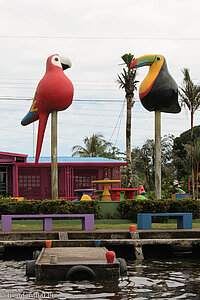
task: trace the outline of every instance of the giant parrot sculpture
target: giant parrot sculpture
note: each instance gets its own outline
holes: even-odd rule
[[[59,54],[55,54],[48,57],[46,65],[46,72],[44,76],[40,81],[37,87],[33,101],[30,109],[26,116],[22,119],[21,124],[25,126],[39,119],[37,142],[35,162],[37,164],[39,160],[41,150],[46,126],[49,114],[54,110],[61,111],[66,109],[72,104],[74,90],[73,85],[69,78],[64,74],[64,70],[71,67],[71,63],[69,59],[58,55]]]
[[[159,111],[169,113],[180,113],[181,109],[178,103],[178,88],[176,83],[169,73],[166,62],[165,58],[161,55],[145,55],[135,59],[134,59],[129,68],[138,68],[144,66],[150,66],[148,74],[141,84],[139,90],[139,96],[143,106],[150,111]]]

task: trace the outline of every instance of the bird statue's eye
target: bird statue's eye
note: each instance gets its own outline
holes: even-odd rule
[[[51,60],[52,64],[58,67],[61,67],[62,68],[60,60],[60,57],[58,55],[54,55]]]
[[[157,58],[157,61],[160,61],[161,59],[161,57],[159,55]]]

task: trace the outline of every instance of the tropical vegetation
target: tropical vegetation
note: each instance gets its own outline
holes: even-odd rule
[[[180,100],[182,104],[182,106],[186,107],[189,109],[190,113],[191,126],[190,137],[188,145],[190,145],[190,148],[187,148],[187,153],[190,154],[191,166],[192,170],[191,174],[192,182],[192,194],[194,198],[195,196],[195,180],[194,176],[195,170],[195,155],[197,155],[193,152],[195,151],[193,130],[194,122],[194,115],[200,105],[200,85],[194,83],[191,78],[188,68],[184,68],[182,71],[183,75],[183,82],[181,87],[179,87],[179,92]]]
[[[181,134],[179,138],[172,135],[166,135],[162,137],[161,142],[162,186],[162,198],[166,198],[171,197],[171,194],[177,191],[173,187],[173,180],[178,179],[183,190],[190,193],[190,195],[194,198],[191,192],[192,180],[192,169],[195,174],[194,182],[196,189],[196,197],[197,199],[199,194],[198,190],[200,154],[200,126],[195,126],[193,129],[194,143],[192,152],[191,153],[190,143],[191,129]],[[136,187],[142,184],[147,192],[149,197],[153,199],[154,197],[154,186],[155,182],[154,179],[155,175],[154,168],[155,163],[154,159],[155,149],[155,144],[153,139],[147,139],[145,143],[140,147],[133,147],[131,152],[132,178],[132,183],[131,187]],[[110,142],[107,142],[103,135],[98,134],[94,134],[90,137],[86,137],[83,141],[87,141],[85,147],[81,146],[74,146],[73,149],[74,150],[73,155],[83,156],[94,156],[111,158],[116,159],[125,159],[125,153],[122,152]],[[126,169],[124,166],[121,170],[121,179],[122,187],[127,187],[127,181],[128,181]],[[192,168],[192,164],[191,155],[193,155],[194,167]],[[94,142],[93,147],[89,144]]]
[[[88,137],[86,136],[83,140],[84,146],[80,145],[76,145],[72,147],[72,152],[73,150],[72,156],[89,157],[96,157],[101,156],[110,146],[111,148],[111,143],[107,142],[103,136],[102,134],[93,134],[92,136]]]
[[[72,152],[73,150],[72,156],[87,157],[101,157],[117,159],[123,159],[124,157],[124,153],[122,152],[110,142],[106,141],[106,140],[102,134],[96,133],[89,137],[87,135],[83,140],[84,146],[80,145],[76,145],[72,147]]]
[[[118,79],[119,87],[125,90],[125,94],[127,105],[126,127],[126,160],[127,164],[126,171],[126,177],[127,181],[126,183],[127,187],[131,187],[133,183],[132,182],[132,169],[131,148],[131,124],[132,108],[135,102],[134,97],[134,93],[136,89],[136,85],[138,81],[137,82],[136,77],[137,73],[135,69],[131,69],[130,66],[132,62],[134,59],[134,55],[130,54],[126,54],[121,57],[125,65],[125,68],[123,68],[123,72],[119,75],[118,74]]]
[[[95,219],[102,219],[101,207],[101,203],[97,200],[72,202],[65,199],[55,200],[27,200],[19,201],[12,199],[0,199],[0,215],[3,214],[70,214],[83,213],[94,214]],[[189,212],[193,214],[193,219],[197,219],[200,218],[200,200],[185,199],[181,199],[175,200],[164,198],[166,199],[158,200],[154,199],[142,200],[137,199],[127,200],[119,202],[118,209],[117,213],[111,214],[108,218],[117,219],[122,219],[131,220],[136,223],[137,218],[137,214],[143,212],[143,213],[168,212]],[[153,220],[155,222],[167,222],[169,218],[163,217],[158,218],[154,217]]]

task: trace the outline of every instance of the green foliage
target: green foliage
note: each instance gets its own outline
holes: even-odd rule
[[[44,200],[41,202],[40,209],[40,213],[45,214],[51,214],[60,213],[67,214],[65,206],[66,202],[65,200]],[[58,213],[59,208],[60,210]],[[62,210],[63,208],[63,212]]]
[[[9,204],[13,206],[13,209],[15,214],[35,214],[39,213],[40,206],[41,202],[40,200],[25,200],[21,201],[16,201],[14,205],[12,203],[12,202]]]
[[[132,164],[134,173],[138,178],[138,185],[142,184],[147,192],[148,193],[151,189],[154,190],[155,178],[155,142],[151,139],[147,139],[141,148],[136,147],[132,149]],[[173,135],[164,135],[161,140],[161,155],[162,177],[162,183],[166,182],[167,185],[170,185],[176,177],[176,170],[173,163],[173,147],[174,139]],[[170,196],[162,195],[166,198]]]
[[[0,201],[0,214],[11,214],[13,210],[12,208],[12,204],[10,204],[10,200],[9,199],[5,199],[1,198]]]
[[[63,200],[31,200],[17,201],[13,199],[0,199],[0,214],[82,214],[80,213],[94,214],[95,219],[101,218],[101,210],[98,201],[86,201],[74,202]]]
[[[85,137],[83,140],[84,144],[84,147],[80,145],[76,145],[72,147],[73,154],[72,155],[72,156],[89,157],[101,157],[111,146],[112,148],[112,143],[106,141],[103,135],[101,134],[93,134],[93,135],[89,137]]]
[[[185,212],[192,213],[193,215],[193,219],[195,219],[200,218],[200,200],[186,199],[180,199],[176,200],[172,200],[170,201],[169,212]]]
[[[192,168],[191,161],[191,157],[189,157],[185,146],[183,145],[191,145],[191,133],[193,130],[193,141],[197,141],[199,139],[200,133],[200,126],[195,126],[191,131],[191,129],[184,132],[178,137],[175,138],[174,141],[173,151],[174,155],[174,164],[177,170],[177,177],[179,181],[185,176],[186,176],[190,174],[191,176]]]
[[[129,54],[125,54],[122,56],[121,57],[124,62],[127,66],[129,69],[130,67],[130,65],[134,59],[134,54],[133,56],[130,52]]]
[[[100,207],[99,206],[98,201],[86,201],[74,202],[62,200],[45,200],[47,201],[42,201],[40,208],[40,212],[46,214],[44,213],[51,214],[83,214],[85,213],[90,214],[94,214],[95,218],[97,218],[97,219],[101,217]]]
[[[153,199],[155,200],[126,200],[121,202],[118,209],[118,217],[124,219],[129,219],[135,222],[137,221],[137,214],[140,213],[155,213],[176,212],[188,212],[193,213],[193,219],[198,218],[200,218],[200,200],[184,199],[170,200],[172,199],[166,200],[157,200]],[[152,222],[165,222],[169,218],[165,217],[154,217]]]
[[[74,202],[63,200],[46,200],[42,201],[38,200],[31,200],[17,201],[13,199],[0,199],[0,214],[68,214],[79,214],[83,213],[94,214],[96,220],[101,218],[101,208],[98,201],[94,200],[90,201],[86,201]],[[174,200],[168,199],[170,200],[126,200],[119,203],[118,211],[116,217],[120,219],[128,219],[137,222],[137,213],[144,213],[185,212],[189,212],[193,214],[193,219],[200,218],[200,200],[184,199],[180,199]],[[152,222],[166,222],[167,217],[154,217]]]
[[[190,110],[191,114],[191,127],[193,127],[193,118],[195,111],[199,108],[200,104],[200,87],[197,83],[197,86],[192,80],[189,73],[189,69],[188,68],[184,68],[182,71],[183,75],[183,82],[181,87],[179,87],[179,94],[182,106],[185,106]]]

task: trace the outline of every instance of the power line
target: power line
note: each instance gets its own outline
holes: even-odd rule
[[[80,99],[77,98],[73,99],[73,101],[78,102],[96,102],[96,103],[100,102],[113,103],[111,102],[117,103],[115,102],[122,103],[123,101],[123,99],[117,98],[104,98],[88,99]],[[25,97],[10,97],[4,96],[6,97],[0,96],[0,102],[1,100],[4,101],[29,101],[33,100],[33,98]],[[139,103],[139,100],[138,101]]]
[[[83,83],[97,83],[98,85],[102,85],[103,82],[103,85],[110,85],[112,84],[107,82],[109,81],[104,81],[100,80],[96,81],[97,80],[80,80],[74,79],[73,81],[74,83],[78,82]],[[0,77],[0,80],[9,80],[24,81],[22,80],[27,81],[38,81],[38,78],[27,78],[11,77]],[[19,82],[16,82],[16,84],[19,84]],[[24,84],[31,84],[27,82],[27,83]],[[113,84],[115,83],[114,81]],[[78,84],[79,86],[79,83]]]
[[[102,88],[94,87],[92,88],[79,88],[80,91],[102,91],[115,92],[119,93],[117,92],[121,92],[120,90],[112,88],[113,89],[109,88]],[[0,86],[0,89],[20,89],[24,88],[22,89],[27,89],[31,90],[35,89],[35,87],[25,86],[24,87],[20,86]]]
[[[126,101],[126,99],[124,99],[123,107],[122,107],[120,120],[119,121],[119,125],[117,135],[115,140],[115,144],[114,145],[116,146],[119,135],[120,130],[121,128],[121,124],[123,116],[124,109]]]
[[[125,103],[126,100],[124,99],[120,112],[120,113],[117,120],[116,124],[109,140],[109,142],[112,138],[117,127],[117,126],[119,122],[119,127],[120,129],[121,123],[121,119],[122,121],[123,114]],[[118,129],[117,137],[116,139],[117,141],[119,131]],[[116,141],[115,143],[116,146]]]
[[[126,37],[122,36],[114,37],[113,36],[107,37],[103,36],[99,37],[95,36],[34,36],[28,35],[30,36],[24,35],[0,35],[0,38],[13,39],[71,39],[90,40],[174,40],[178,41],[176,40],[182,41],[180,40],[186,41],[184,40],[195,41],[200,41],[200,38],[198,37],[177,37],[173,36],[169,37],[165,37],[161,36],[157,37],[150,36],[130,37]]]

